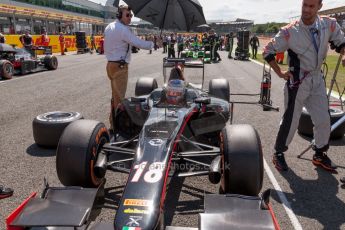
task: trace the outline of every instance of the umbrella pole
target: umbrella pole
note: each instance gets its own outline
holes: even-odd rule
[[[167,11],[168,5],[170,0],[167,0],[167,2],[164,14],[162,23],[160,27],[161,31],[161,35],[162,33],[162,32],[164,25]]]

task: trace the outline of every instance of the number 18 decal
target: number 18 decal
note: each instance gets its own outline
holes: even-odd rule
[[[134,175],[131,181],[132,182],[138,182],[142,175],[144,173],[144,177],[144,181],[148,183],[155,183],[161,180],[162,176],[163,176],[163,172],[165,165],[161,162],[155,162],[149,165],[148,169],[146,168],[147,164],[147,162],[142,162],[142,163],[135,165],[133,168],[135,171]],[[144,171],[145,171],[146,171],[145,174]]]

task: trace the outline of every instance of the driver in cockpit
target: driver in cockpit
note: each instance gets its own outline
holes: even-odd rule
[[[171,70],[169,78],[169,81],[175,79],[179,79],[185,81],[183,68],[184,70],[183,66],[178,64],[179,65],[177,65],[173,68]]]
[[[164,92],[162,99],[164,99],[161,101],[167,104],[172,105],[181,106],[185,105],[186,101],[185,100],[185,94],[186,90],[185,79],[183,73],[183,67],[184,66],[176,64],[171,70],[167,86],[166,87],[163,92]]]

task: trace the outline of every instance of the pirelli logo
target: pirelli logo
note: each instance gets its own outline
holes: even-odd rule
[[[136,206],[147,207],[152,206],[153,202],[150,200],[134,199],[125,199],[124,204],[126,206]]]

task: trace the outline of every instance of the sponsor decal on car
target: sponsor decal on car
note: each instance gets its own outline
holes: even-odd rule
[[[126,206],[135,206],[148,207],[152,205],[154,203],[150,200],[134,199],[125,199],[124,204]]]
[[[155,183],[159,181],[163,178],[163,172],[165,169],[165,164],[162,162],[154,162],[147,167],[149,168],[146,168],[148,161],[147,163],[146,161],[139,164],[134,165],[133,170],[134,168],[135,172],[131,180],[131,182],[138,182],[143,175],[143,180],[148,183]],[[139,205],[134,205],[137,206]]]
[[[162,139],[153,139],[149,141],[149,144],[153,146],[158,146],[162,145],[163,141]]]
[[[141,209],[133,208],[129,208],[127,209],[126,210],[125,208],[124,213],[129,214],[149,214],[149,212],[150,211]]]
[[[131,216],[130,215],[129,220],[126,224],[126,226],[134,227],[138,227],[140,226],[139,222],[142,221],[143,217],[141,216]]]

